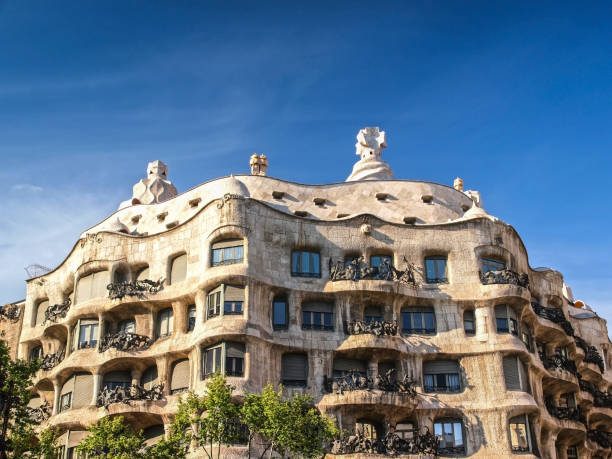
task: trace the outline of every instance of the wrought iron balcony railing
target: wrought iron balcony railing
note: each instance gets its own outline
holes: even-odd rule
[[[377,336],[393,336],[398,334],[398,326],[397,321],[390,322],[388,321],[373,321],[369,322],[361,321],[352,321],[350,322],[345,322],[345,330],[346,334],[350,335],[371,334]]]
[[[396,375],[396,370],[392,369],[383,374],[379,374],[375,380],[354,369],[346,375],[339,377],[332,378],[324,377],[324,386],[328,393],[333,393],[342,394],[348,391],[377,389],[386,392],[394,392],[408,395],[412,397],[416,397],[415,382],[405,375],[403,379],[398,381]]]
[[[570,322],[566,319],[562,310],[557,308],[551,307],[545,307],[537,303],[531,303],[532,308],[537,315],[543,318],[551,321],[559,325],[564,329],[565,333],[569,336],[574,336],[574,330]]]
[[[67,314],[67,313],[70,308],[72,300],[68,298],[62,303],[56,304],[49,306],[45,312],[45,318],[43,322],[43,325],[48,322],[56,322],[60,319],[64,318]]]
[[[6,304],[0,308],[0,321],[5,320],[12,322],[18,322],[20,314],[20,310],[18,306],[14,304]]]
[[[549,370],[554,369],[561,369],[567,371],[576,376],[578,375],[577,368],[575,362],[569,359],[562,356],[558,355],[547,356],[540,354],[540,358],[542,362],[544,367]]]
[[[135,296],[141,299],[145,299],[145,293],[156,294],[162,289],[164,280],[153,281],[148,279],[143,279],[130,282],[117,282],[108,284],[107,289],[109,292],[108,297],[111,299],[121,299],[127,296]]]
[[[556,406],[550,401],[546,401],[545,405],[550,415],[562,420],[568,420],[580,422],[586,426],[587,424],[586,418],[579,408],[575,407],[564,407]]]
[[[153,341],[149,337],[129,332],[121,331],[116,333],[108,334],[103,337],[101,344],[99,348],[99,352],[103,352],[111,348],[114,348],[121,351],[144,350],[150,347]]]
[[[403,438],[394,433],[392,429],[388,429],[389,432],[383,438],[373,438],[365,435],[361,432],[355,432],[349,435],[344,435],[334,440],[331,446],[331,453],[335,455],[354,454],[364,453],[367,454],[381,454],[392,456],[405,454],[438,456],[441,453],[445,453],[441,450],[439,439],[425,427],[420,431],[415,429],[410,432],[404,432],[404,434],[411,434]],[[466,452],[462,446],[460,454]]]
[[[587,438],[592,441],[596,442],[597,444],[603,448],[608,449],[612,448],[612,433],[604,431],[598,430],[593,430],[589,429],[587,432]]]
[[[40,367],[46,371],[50,370],[59,364],[64,359],[65,355],[65,348],[53,354],[47,354],[42,357]]]
[[[154,385],[151,389],[146,389],[138,385],[121,386],[117,386],[111,389],[106,387],[103,388],[99,393],[96,400],[96,405],[99,407],[103,406],[107,409],[110,404],[117,403],[123,403],[128,404],[132,401],[147,400],[161,400],[163,397],[163,384]]]
[[[577,346],[584,350],[585,356],[584,361],[589,363],[593,363],[597,365],[602,373],[604,372],[605,368],[603,359],[601,355],[595,346],[591,346],[587,344],[585,340],[578,336],[573,336]]]
[[[520,274],[509,269],[504,269],[500,270],[491,270],[484,273],[479,270],[479,274],[482,284],[486,285],[499,284],[507,284],[516,285],[525,288],[529,288],[529,279],[527,274]]]
[[[330,279],[332,281],[348,280],[357,282],[357,281],[370,279],[375,280],[379,280],[396,281],[402,283],[409,284],[415,287],[417,286],[415,267],[404,258],[406,269],[402,270],[397,269],[388,259],[383,259],[381,266],[371,266],[363,257],[353,260],[349,263],[345,263],[341,260],[334,263],[330,257],[329,265]]]
[[[608,408],[612,408],[612,394],[609,392],[605,392],[598,390],[596,386],[592,382],[584,380],[579,377],[579,385],[580,389],[591,394],[593,396],[593,400],[594,406],[599,407]]]
[[[39,424],[43,422],[49,418],[51,414],[51,406],[46,401],[37,408],[28,408],[29,415],[30,419]]]

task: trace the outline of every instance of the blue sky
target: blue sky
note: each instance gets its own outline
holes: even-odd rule
[[[87,1],[0,0],[0,185],[2,192],[0,231],[0,302],[24,297],[24,267],[34,262],[53,267],[65,257],[81,231],[99,221],[131,195],[131,185],[144,176],[147,161],[159,158],[168,164],[170,177],[180,192],[217,176],[247,172],[249,155],[264,152],[270,160],[269,175],[309,184],[344,180],[352,168],[356,131],[367,125],[380,125],[388,134],[384,158],[392,165],[397,178],[425,180],[450,184],[459,175],[469,188],[481,191],[485,209],[514,226],[525,241],[532,266],[549,266],[561,271],[577,296],[612,320],[612,190],[612,56],[612,18],[609,3],[521,2],[303,2]]]

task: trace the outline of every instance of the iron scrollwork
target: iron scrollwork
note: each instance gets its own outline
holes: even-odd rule
[[[56,304],[48,307],[45,313],[45,318],[43,322],[43,326],[47,322],[57,322],[57,320],[65,317],[71,305],[72,299],[68,298],[62,303]]]
[[[592,346],[588,346],[588,347],[585,353],[585,357],[584,361],[589,363],[593,363],[597,365],[601,373],[603,373],[605,369],[603,360],[599,352],[596,347]]]
[[[133,401],[148,400],[146,401],[161,400],[163,397],[163,384],[154,385],[151,389],[146,389],[138,385],[129,385],[128,387],[118,386],[111,389],[107,387],[104,387],[97,396],[96,404],[99,408],[103,406],[106,410],[112,403],[121,403],[128,404]]]
[[[500,270],[492,270],[485,273],[479,272],[481,281],[483,285],[502,284],[511,284],[526,288],[529,288],[529,279],[527,274],[520,274],[509,269],[504,269]]]
[[[540,358],[543,364],[546,369],[560,369],[565,370],[576,376],[578,375],[577,368],[575,362],[565,357],[558,355],[547,356],[540,354]]]
[[[416,269],[413,264],[408,263],[405,257],[406,268],[404,271],[396,269],[388,259],[384,258],[380,267],[369,265],[364,256],[356,258],[345,264],[341,261],[333,262],[330,257],[329,263],[330,281],[350,280],[355,282],[368,279],[377,280],[397,281],[398,282],[411,285],[416,288],[418,285],[416,279]]]
[[[555,406],[549,399],[545,403],[547,410],[550,415],[562,420],[568,420],[580,422],[586,426],[587,424],[586,418],[579,408],[565,407]]]
[[[46,371],[50,370],[56,366],[64,359],[65,353],[65,349],[63,349],[55,353],[51,354],[44,355],[41,361],[40,368]]]
[[[28,408],[29,416],[33,421],[40,424],[49,418],[51,414],[51,408],[48,402],[46,401],[37,408]]]
[[[567,335],[574,337],[574,330],[570,322],[566,319],[562,310],[557,308],[551,307],[545,307],[537,303],[532,303],[532,308],[537,315],[543,318],[551,321],[561,326],[564,330]]]
[[[6,304],[0,308],[0,321],[5,320],[12,322],[18,322],[20,314],[20,309],[17,305],[13,304]]]
[[[334,378],[324,378],[324,385],[328,393],[342,394],[347,391],[378,389],[385,392],[394,392],[408,395],[412,397],[416,396],[415,382],[405,375],[403,379],[398,382],[395,369],[390,369],[383,374],[379,374],[375,381],[371,378],[356,370],[352,370],[347,374],[343,376]]]
[[[120,332],[109,334],[103,337],[101,344],[98,350],[99,352],[103,352],[111,348],[114,348],[120,351],[145,350],[152,344],[152,340],[149,337],[130,332],[120,331]]]
[[[612,433],[604,431],[592,429],[587,430],[587,438],[592,441],[596,442],[598,444],[603,448],[608,449],[612,448]]]
[[[435,435],[431,433],[425,426],[421,432],[415,429],[412,432],[411,438],[402,438],[391,429],[385,436],[379,439],[369,437],[360,432],[356,432],[350,435],[345,433],[340,437],[334,440],[331,447],[331,453],[336,455],[366,453],[381,454],[392,456],[403,454],[428,455],[438,456],[440,451],[439,440]]]
[[[164,280],[153,281],[148,279],[143,279],[130,282],[117,282],[108,284],[107,289],[109,292],[108,297],[111,299],[122,299],[126,296],[135,296],[141,299],[146,298],[144,293],[156,294],[162,289]]]
[[[371,334],[377,336],[395,336],[398,332],[398,326],[397,321],[390,322],[386,321],[373,321],[369,322],[361,321],[352,321],[346,323],[346,333],[350,335]]]

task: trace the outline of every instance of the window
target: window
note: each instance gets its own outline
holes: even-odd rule
[[[389,269],[388,267],[393,265],[393,261],[392,256],[388,255],[374,255],[370,257],[370,263],[371,267],[377,267],[379,273],[384,272]]]
[[[567,459],[579,459],[577,446],[569,446],[566,453]]]
[[[157,328],[157,337],[159,338],[168,336],[172,335],[173,331],[173,312],[172,308],[166,308],[158,313]]]
[[[182,281],[186,279],[187,271],[187,256],[185,253],[174,258],[171,263],[171,268],[169,284],[171,285]]]
[[[127,371],[114,371],[105,374],[103,378],[103,387],[112,390],[118,387],[122,387],[128,389],[131,385],[131,373]]]
[[[496,305],[495,308],[495,312],[497,331],[499,333],[510,333],[516,336],[520,335],[519,334],[517,317],[514,309],[507,305]]]
[[[433,307],[411,307],[403,309],[401,313],[402,327],[402,333],[407,334],[435,334],[436,332],[435,313]]]
[[[397,424],[395,430],[395,434],[401,439],[405,441],[412,441],[414,438],[415,428],[413,422],[404,421]]]
[[[353,372],[356,372],[362,376],[367,376],[367,362],[363,360],[352,359],[344,358],[335,358],[333,365],[333,378],[340,378],[349,375]]]
[[[71,404],[72,392],[67,392],[69,393],[62,394],[60,397],[60,401],[59,412],[61,412],[67,410],[71,408]]]
[[[568,355],[567,348],[563,347],[559,348],[555,348],[554,352],[555,354],[556,355],[565,359],[568,359]]]
[[[113,275],[113,282],[116,283],[124,283],[128,282],[128,271],[122,268],[120,268],[116,270],[115,271]]]
[[[379,437],[378,432],[377,426],[373,422],[366,420],[361,419],[356,422],[355,431],[363,435],[367,439],[371,441],[375,440]]]
[[[124,320],[118,323],[118,330],[119,332],[128,333],[135,333],[136,328],[136,324],[134,319],[127,319],[129,320]]]
[[[434,423],[434,432],[440,441],[440,454],[453,453],[460,453],[465,454],[465,447],[463,439],[463,426],[461,420],[457,419],[444,419],[438,420]]]
[[[207,319],[209,319],[221,315],[221,311],[225,315],[242,315],[243,311],[243,305],[245,297],[245,287],[238,285],[228,285],[222,284],[208,293],[207,300]],[[223,305],[223,310],[221,309],[221,305]]]
[[[88,300],[94,298],[106,296],[107,292],[107,286],[109,282],[109,276],[108,271],[99,271],[82,277],[77,281],[76,294],[76,298],[77,304]]]
[[[520,391],[529,392],[530,390],[528,369],[525,364],[519,359],[517,355],[514,355],[503,357],[503,367],[506,389],[510,391]]]
[[[98,321],[95,319],[81,319],[79,322],[79,330],[78,349],[92,348],[97,346],[98,338]]]
[[[47,300],[43,300],[38,304],[36,314],[35,325],[41,325],[45,320],[46,316],[46,312],[49,306],[49,301]]]
[[[188,332],[194,330],[196,321],[196,306],[194,305],[189,305],[187,309],[187,330]]]
[[[175,394],[187,390],[189,387],[190,372],[189,359],[185,358],[174,362],[172,366],[170,388],[170,393]]]
[[[141,383],[144,389],[150,390],[159,383],[157,365],[152,365],[143,372],[141,379]]]
[[[466,310],[468,311],[464,311],[463,318],[464,326],[464,330],[466,334],[473,335],[475,334],[475,319],[474,310]]]
[[[563,408],[572,408],[572,409],[576,408],[576,402],[575,397],[573,393],[564,393],[566,394],[562,394],[559,398],[559,406]]]
[[[302,304],[302,329],[307,330],[314,330],[333,331],[334,329],[333,314],[333,303],[313,302],[308,302]]]
[[[506,269],[506,262],[488,258],[482,258],[482,270],[483,274],[488,272],[491,271],[500,271]]]
[[[275,297],[273,301],[273,330],[283,330],[288,328],[288,306],[286,298],[282,297]]]
[[[243,260],[243,239],[230,239],[228,240],[220,241],[212,244],[212,266],[216,266],[228,264],[241,263]]]
[[[281,361],[281,374],[282,384],[286,386],[298,386],[305,387],[307,383],[308,371],[308,360],[306,354],[283,354]]]
[[[383,322],[383,317],[382,308],[379,306],[367,306],[364,311],[364,319],[366,323],[377,322]]]
[[[202,355],[203,361],[202,365],[203,371],[203,378],[207,378],[218,372],[227,376],[244,377],[245,343],[223,342],[204,350]]]
[[[533,347],[531,335],[528,329],[524,326],[520,328],[522,328],[521,335],[521,339],[524,344],[526,348],[529,352],[533,353]]]
[[[447,283],[447,257],[438,256],[436,257],[428,257],[425,259],[426,275],[426,283]]]
[[[41,345],[38,345],[33,348],[30,352],[30,361],[36,360],[37,359],[41,359],[43,356],[43,349]]]
[[[459,369],[459,365],[457,361],[449,360],[432,360],[423,363],[424,383],[425,392],[458,392],[461,390]]]
[[[514,452],[531,452],[530,441],[530,432],[527,415],[521,415],[510,419],[509,423],[511,450]]]
[[[320,268],[320,256],[318,252],[302,251],[292,251],[292,258],[291,275],[295,277],[321,277]]]

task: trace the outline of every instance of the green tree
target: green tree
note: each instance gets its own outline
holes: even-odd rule
[[[318,457],[324,455],[326,445],[338,432],[335,422],[331,419],[321,414],[316,408],[311,397],[307,395],[296,395],[290,400],[284,399],[282,385],[277,392],[272,385],[267,385],[261,394],[248,394],[240,411],[242,421],[249,429],[249,458],[252,451],[251,446],[256,433],[265,441],[266,446],[259,458],[263,458],[267,452],[271,458],[274,452],[283,455],[288,452],[295,456],[310,458]]]
[[[30,362],[20,359],[13,361],[9,355],[9,348],[5,340],[0,339],[0,459],[8,459],[8,453],[13,452],[13,445],[20,449],[24,447],[24,440],[30,436],[31,428],[34,423],[30,416],[27,406],[32,396],[27,388],[32,386],[32,378],[40,367],[38,360]]]
[[[38,442],[31,452],[33,458],[38,459],[56,459],[58,454],[58,448],[57,441],[60,435],[59,429],[51,427],[43,430],[38,434]]]
[[[109,459],[116,459],[145,458],[145,442],[142,432],[134,432],[130,425],[125,422],[123,416],[118,416],[114,418],[104,417],[98,423],[86,428],[90,433],[77,447],[77,453],[85,455],[86,453],[89,458],[96,459],[100,458]]]

